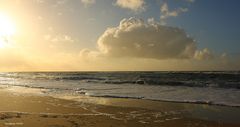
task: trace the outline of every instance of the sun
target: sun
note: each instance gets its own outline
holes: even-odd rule
[[[2,48],[6,46],[11,38],[15,33],[16,32],[16,28],[14,24],[10,18],[6,15],[2,13],[0,13],[0,48]]]

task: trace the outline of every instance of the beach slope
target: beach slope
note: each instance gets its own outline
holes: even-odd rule
[[[78,101],[68,100],[45,96],[10,91],[2,89],[0,91],[0,127],[66,127],[91,127],[95,126],[102,127],[124,127],[128,126],[141,127],[159,127],[157,126],[166,127],[200,127],[204,126],[219,127],[240,127],[240,122],[238,121],[240,114],[240,109],[236,107],[213,106],[202,104],[192,104],[180,103],[164,102],[134,99],[112,98],[83,97],[79,97]]]

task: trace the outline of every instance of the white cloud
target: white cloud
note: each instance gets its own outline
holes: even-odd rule
[[[37,16],[38,21],[39,20],[42,20],[44,18],[41,16]]]
[[[226,53],[222,53],[220,57],[222,59],[226,59],[228,56],[228,54]]]
[[[83,6],[88,6],[96,3],[96,1],[94,0],[81,0],[81,2],[85,5]]]
[[[57,4],[61,5],[66,3],[68,1],[66,0],[57,0],[57,2],[56,0]]]
[[[197,50],[194,55],[194,58],[198,60],[208,60],[213,59],[214,55],[212,53],[209,49],[206,48],[202,50]]]
[[[186,0],[184,1],[191,3],[193,3],[197,0]]]
[[[74,39],[68,35],[60,35],[52,36],[49,34],[45,35],[44,34],[44,39],[48,41],[55,42],[74,42]]]
[[[160,9],[161,14],[160,18],[161,24],[165,24],[165,20],[171,17],[177,17],[179,14],[184,13],[188,11],[188,8],[178,8],[171,11],[169,10],[168,5],[165,1],[161,6]]]
[[[145,3],[144,0],[117,0],[116,3],[116,5],[123,8],[130,9],[134,11],[141,11],[145,10],[145,6],[144,8]]]
[[[45,2],[45,0],[34,0],[38,3],[40,3],[40,4]]]
[[[146,23],[143,20],[131,17],[133,18],[123,19],[117,27],[108,28],[100,37],[98,40],[98,46],[100,51],[103,56],[116,57],[129,57],[142,58],[165,59],[174,59],[193,58],[196,51],[196,45],[193,39],[187,36],[184,30],[174,27],[164,26],[152,20]]]
[[[91,58],[91,60],[95,59],[99,56],[99,52],[90,50],[91,49],[82,49],[79,54],[79,57],[85,61],[89,61]]]

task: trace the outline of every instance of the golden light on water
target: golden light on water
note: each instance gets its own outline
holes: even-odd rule
[[[16,30],[15,24],[13,22],[8,16],[2,13],[0,13],[0,48],[4,48],[7,44],[8,46],[8,42],[11,37],[15,34]]]

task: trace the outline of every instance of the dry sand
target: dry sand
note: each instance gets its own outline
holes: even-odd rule
[[[129,127],[201,127],[240,127],[240,108],[233,107],[215,106],[200,104],[189,104],[181,103],[161,102],[144,100],[113,98],[108,98],[86,97],[88,96],[79,97],[77,101],[54,98],[49,96],[43,96],[31,94],[17,93],[2,89],[0,91],[0,127]]]

